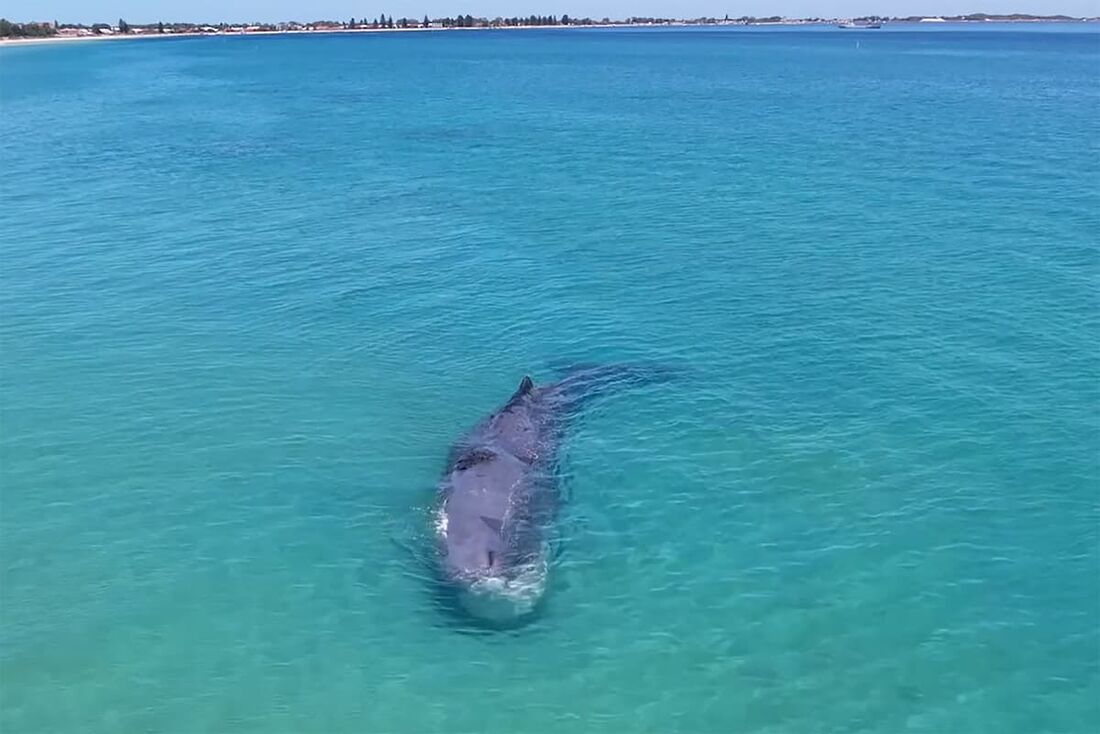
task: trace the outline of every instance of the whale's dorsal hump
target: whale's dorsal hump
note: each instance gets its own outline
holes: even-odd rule
[[[518,388],[509,401],[511,403],[531,393],[534,389],[534,384],[530,376],[524,376],[520,383]]]

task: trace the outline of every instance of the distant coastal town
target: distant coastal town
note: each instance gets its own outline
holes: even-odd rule
[[[481,29],[570,27],[778,25],[871,25],[911,23],[972,23],[1091,22],[1098,18],[1081,18],[1062,15],[998,14],[975,13],[955,16],[912,16],[902,17],[868,16],[853,18],[789,18],[778,16],[762,17],[740,16],[682,18],[630,17],[622,19],[532,15],[524,17],[476,17],[468,14],[449,17],[396,18],[382,13],[374,17],[352,18],[345,21],[321,20],[306,22],[290,21],[275,23],[196,23],[180,22],[130,23],[121,18],[115,23],[72,24],[55,21],[14,22],[0,17],[0,39],[5,41],[120,37],[240,34]]]

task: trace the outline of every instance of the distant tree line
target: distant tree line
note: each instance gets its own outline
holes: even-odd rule
[[[428,17],[425,15],[423,22],[413,18],[400,18],[395,21],[393,17],[384,14],[372,20],[368,18],[363,18],[357,21],[354,17],[349,20],[345,27],[349,29],[392,29],[397,28],[406,29],[422,27],[428,27],[430,23]],[[312,25],[326,24],[322,22],[318,22]]]
[[[106,23],[96,23],[91,25],[30,22],[20,24],[0,17],[0,38],[42,38],[55,36],[60,31],[89,31],[94,34],[133,33],[228,33],[327,30],[442,28],[483,28],[604,25],[739,24],[748,25],[764,23],[792,22],[779,16],[759,17],[747,16],[731,19],[728,14],[722,20],[712,17],[686,19],[634,16],[621,20],[581,18],[573,18],[568,15],[531,15],[524,17],[475,17],[469,14],[435,18],[426,15],[421,19],[403,17],[395,20],[392,15],[382,14],[374,18],[352,18],[345,22],[329,21],[235,24],[169,23],[131,24],[120,18],[116,27]],[[941,17],[948,21],[1072,21],[1081,19],[1060,15],[1043,16],[1017,13],[1000,15],[979,13]],[[921,20],[924,16],[890,17],[868,15],[853,20],[864,22],[913,22]],[[793,22],[831,22],[821,18],[805,18]]]
[[[469,14],[436,18],[432,19],[425,15],[422,20],[402,17],[396,20],[391,16],[383,14],[373,19],[366,18],[358,19],[353,17],[344,25],[349,29],[363,29],[426,28],[431,27],[456,28],[539,26],[580,25],[592,25],[597,22],[589,18],[576,19],[564,14],[559,17],[552,15],[531,15],[527,17],[494,18],[476,17]]]
[[[759,17],[749,16],[743,16],[736,19],[737,23],[746,25],[766,23],[778,23],[784,19],[780,16]]]
[[[382,14],[374,18],[351,18],[345,22],[329,21],[242,24],[163,23],[131,24],[122,19],[113,27],[106,23],[57,25],[33,23],[18,24],[0,19],[0,36],[28,37],[56,35],[58,28],[90,30],[93,34],[110,33],[147,33],[218,32],[239,31],[246,28],[250,31],[369,29],[404,29],[438,27],[447,28],[480,28],[607,25],[613,24],[654,25],[666,25],[676,23],[718,23],[716,18],[701,18],[689,21],[666,18],[634,16],[623,20],[576,18],[566,15],[537,15],[487,18],[473,16],[469,14],[432,18],[426,15],[421,19],[403,17],[396,20],[392,15]],[[744,16],[735,21],[742,23],[779,22],[780,17],[759,18]],[[727,15],[724,22],[731,22]]]
[[[972,13],[972,14],[948,16],[940,16],[946,21],[1003,21],[1007,22],[1016,21],[1074,21],[1082,19],[1064,15],[1037,15],[1020,13],[1002,14]],[[906,22],[913,22],[922,20],[925,16],[909,16],[886,19],[881,20],[890,20]]]
[[[57,34],[57,23],[14,23],[4,18],[0,18],[0,37],[9,38],[43,38],[53,36]]]
[[[438,18],[431,22],[446,28],[506,27],[566,26],[575,25],[593,25],[598,22],[590,18],[572,18],[567,14],[559,17],[554,15],[532,15],[524,17],[498,17],[494,18],[476,17],[467,14],[454,17]]]

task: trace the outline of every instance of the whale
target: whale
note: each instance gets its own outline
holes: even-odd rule
[[[570,422],[588,402],[616,387],[646,382],[655,377],[653,371],[625,366],[591,366],[572,369],[565,377],[541,386],[525,375],[510,398],[457,440],[451,448],[438,486],[434,517],[437,569],[441,582],[454,592],[461,609],[475,618],[488,623],[507,624],[530,619],[545,596],[555,541],[555,525],[562,503],[560,450]]]

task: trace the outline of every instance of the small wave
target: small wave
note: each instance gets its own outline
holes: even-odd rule
[[[550,560],[549,546],[544,546],[534,562],[518,567],[512,576],[485,576],[474,581],[461,595],[462,605],[472,614],[480,618],[499,621],[519,618],[532,614],[545,594],[549,574]]]

